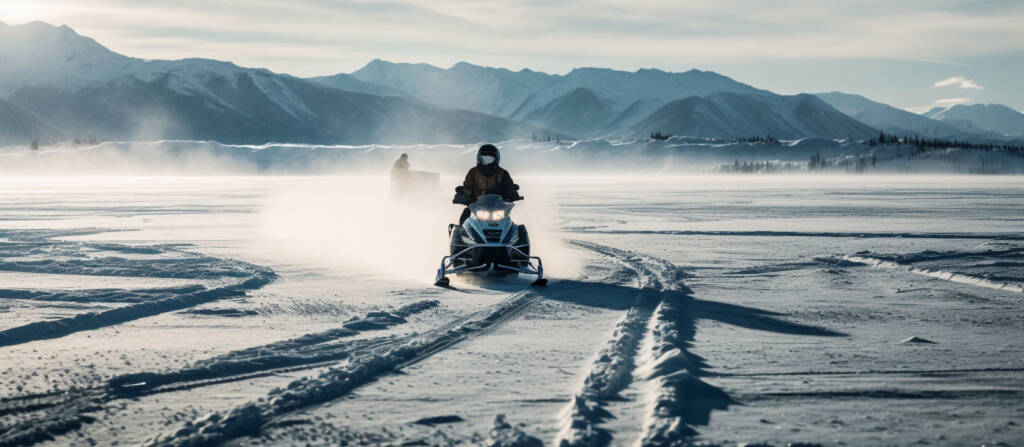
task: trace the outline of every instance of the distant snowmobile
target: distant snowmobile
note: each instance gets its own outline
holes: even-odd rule
[[[440,183],[440,173],[432,172],[410,170],[410,163],[407,154],[403,153],[393,164],[390,174],[390,181],[391,197],[394,199],[404,199],[422,197],[427,197],[438,192]]]
[[[543,276],[542,260],[538,257],[530,255],[530,241],[525,225],[516,225],[511,221],[510,212],[514,205],[511,201],[505,201],[500,194],[485,194],[468,206],[472,214],[461,224],[449,224],[450,253],[442,258],[440,267],[437,272],[435,285],[449,287],[450,281],[447,275],[465,273],[470,274],[499,276],[525,274],[538,275],[532,286],[545,286],[547,281]],[[454,203],[465,203],[463,191],[463,186],[458,186]],[[523,199],[516,193],[516,200]],[[518,184],[514,188],[518,190]]]

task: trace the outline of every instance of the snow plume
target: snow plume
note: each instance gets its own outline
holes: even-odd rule
[[[240,151],[220,150],[221,145],[212,142],[174,141],[133,141],[129,142],[107,142],[91,146],[63,145],[44,148],[38,151],[20,150],[9,150],[0,152],[0,172],[15,175],[198,175],[223,174],[233,175],[259,172],[258,160],[243,156]],[[147,125],[155,132],[162,124],[158,119]]]
[[[271,193],[262,208],[259,222],[260,230],[281,255],[293,255],[294,259],[346,273],[369,272],[395,277],[432,282],[442,256],[448,253],[447,224],[457,222],[462,208],[450,202],[454,186],[463,180],[458,177],[443,177],[437,189],[419,192],[416,196],[408,198],[392,197],[387,176],[354,176],[350,177],[325,177]],[[518,203],[512,213],[512,220],[528,227],[534,254],[542,257],[546,269],[563,277],[579,270],[577,258],[560,239],[555,201],[542,180],[523,178],[517,179],[527,200]]]
[[[387,177],[357,177],[326,178],[271,193],[262,210],[259,224],[270,242],[285,255],[292,254],[297,259],[345,272],[373,272],[394,276],[432,280],[435,266],[447,249],[447,223],[456,221],[461,210],[454,206],[438,206],[444,203],[440,191],[423,192],[419,200],[392,200]]]
[[[954,86],[961,89],[970,89],[983,90],[984,88],[978,84],[973,79],[969,79],[959,76],[955,76],[942,80],[938,81],[933,84],[933,87],[943,87]]]

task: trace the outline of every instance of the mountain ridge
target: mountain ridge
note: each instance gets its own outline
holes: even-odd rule
[[[770,135],[780,138],[861,138],[873,136],[879,130],[945,138],[990,138],[996,135],[945,109],[933,113],[952,115],[939,120],[906,112],[860,96],[841,93],[778,95],[712,71],[693,69],[677,72],[645,67],[630,71],[598,67],[577,67],[564,74],[551,74],[524,68],[517,71],[460,61],[445,69],[423,63],[392,63],[378,58],[352,73],[304,78],[212,59],[146,60],[118,54],[65,26],[58,27],[40,22],[12,26],[0,22],[0,38],[17,41],[0,49],[0,97],[43,124],[29,126],[24,118],[19,126],[43,134],[46,127],[73,137],[87,136],[102,139],[161,138],[207,139],[246,144],[287,141],[299,143],[340,144],[483,141],[541,135],[562,138],[641,138],[655,131],[694,136],[731,138]]]
[[[0,66],[0,89],[8,101],[74,136],[88,136],[103,139],[203,138],[229,143],[264,143],[274,141],[334,144],[393,143],[450,143],[526,137],[544,129],[471,111],[445,109],[406,98],[373,95],[327,87],[314,82],[260,68],[241,67],[231,62],[196,58],[173,60],[145,60],[122,56],[71,30],[37,22],[28,25],[0,27],[3,36],[23,39],[5,47],[4,60],[13,62]],[[49,58],[38,64],[28,63],[32,54],[41,52],[40,48],[51,50]]]
[[[934,108],[926,112],[924,116],[962,128],[974,127],[987,131],[1000,133],[1009,136],[1024,136],[1024,114],[1007,106],[1000,104],[988,103],[990,104],[957,104],[947,108]]]

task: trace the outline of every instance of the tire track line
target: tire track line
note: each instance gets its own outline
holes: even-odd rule
[[[638,295],[628,312],[618,324],[608,344],[599,352],[579,393],[574,396],[562,416],[562,428],[554,443],[560,446],[602,446],[612,442],[612,434],[599,425],[614,416],[605,407],[607,402],[629,386],[637,386],[645,400],[643,429],[635,444],[646,446],[677,445],[696,434],[690,425],[708,422],[699,418],[714,408],[723,409],[732,402],[725,393],[697,378],[703,364],[700,358],[688,353],[694,330],[694,317],[687,312],[687,304],[693,299],[683,281],[688,275],[673,263],[654,257],[584,241],[570,240],[573,245],[613,258],[637,273]]]
[[[454,324],[432,330],[424,334],[407,337],[401,346],[389,346],[353,353],[344,366],[329,369],[314,377],[303,377],[292,382],[283,390],[272,390],[265,398],[238,406],[224,414],[215,413],[167,435],[159,435],[145,443],[151,446],[195,446],[219,444],[241,437],[257,434],[268,424],[295,411],[331,401],[348,394],[355,389],[402,368],[423,360],[458,343],[490,332],[503,323],[515,317],[540,298],[535,292],[528,290],[511,295],[487,310],[476,312]]]
[[[37,416],[0,428],[0,447],[31,444],[79,429],[83,423],[92,423],[92,418],[84,414],[99,409],[113,401],[169,392],[185,391],[202,387],[330,366],[349,357],[353,352],[397,346],[407,341],[404,337],[386,336],[356,340],[342,344],[328,344],[340,338],[354,336],[364,331],[382,329],[405,322],[406,317],[437,307],[440,303],[432,299],[412,303],[390,312],[372,312],[365,317],[345,324],[351,327],[368,327],[362,330],[354,329],[336,329],[228,353],[199,363],[197,367],[163,373],[134,373],[113,377],[103,386],[69,392],[38,394],[0,400],[0,417],[24,413],[39,412]],[[441,327],[446,327],[456,323],[457,319]],[[263,352],[277,352],[274,356]]]
[[[633,382],[637,354],[644,339],[655,307],[661,299],[661,291],[666,289],[666,282],[677,283],[684,274],[666,261],[586,241],[569,240],[572,245],[606,256],[620,263],[625,268],[635,273],[634,277],[637,283],[637,294],[623,318],[617,323],[607,344],[598,352],[580,388],[560,415],[560,429],[554,443],[560,446],[597,446],[610,444],[613,435],[600,425],[614,416],[606,408],[608,401],[615,398]]]

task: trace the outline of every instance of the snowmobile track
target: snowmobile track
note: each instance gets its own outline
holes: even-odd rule
[[[167,373],[136,373],[113,377],[103,386],[69,391],[19,396],[0,400],[0,417],[25,413],[40,412],[39,416],[7,426],[0,426],[0,447],[11,445],[27,445],[75,430],[92,419],[82,413],[96,409],[116,400],[162,393],[185,391],[202,387],[330,366],[349,357],[352,353],[370,349],[380,349],[406,342],[402,337],[387,336],[362,339],[339,345],[332,345],[328,352],[318,357],[282,357],[293,364],[257,363],[258,358],[243,356],[247,353],[260,354],[276,346],[286,346],[294,350],[313,347],[344,337],[353,336],[363,331],[351,329],[335,329],[234,352],[202,362],[206,366]],[[364,317],[346,323],[373,321],[375,325],[366,331],[384,328],[405,322],[404,318],[440,306],[436,300],[425,300],[408,304],[390,312],[373,312]],[[232,367],[211,368],[209,365],[226,358],[233,358]],[[373,319],[383,315],[393,317]]]
[[[357,387],[424,359],[457,343],[492,331],[505,322],[516,317],[540,298],[533,291],[527,290],[507,297],[489,308],[452,320],[425,333],[399,337],[389,336],[358,340],[345,344],[345,349],[330,351],[338,357],[328,361],[192,381],[179,380],[193,374],[136,374],[110,380],[112,386],[78,391],[74,394],[25,397],[9,407],[8,413],[40,414],[0,428],[0,447],[35,444],[78,429],[95,420],[86,413],[103,409],[110,401],[150,394],[183,391],[204,386],[299,370],[331,366],[342,360],[349,360],[345,366],[328,370],[314,378],[305,378],[294,381],[287,390],[273,390],[266,402],[243,404],[218,421],[252,422],[255,415],[259,424],[228,425],[222,431],[207,429],[192,434],[200,437],[174,437],[160,441],[160,445],[204,445],[221,442],[259,430],[263,425],[295,410],[329,401],[346,394]],[[295,348],[305,348],[332,340],[323,334],[311,334],[277,343]],[[394,313],[407,315],[434,307],[418,302],[400,309]],[[266,348],[256,347],[238,352],[261,351]],[[219,441],[205,439],[215,433]],[[293,399],[298,391],[305,392],[297,399]],[[253,412],[263,404],[262,412]],[[338,332],[350,335],[353,331]]]
[[[424,359],[460,342],[488,333],[505,322],[517,316],[528,307],[539,300],[539,295],[530,289],[512,295],[492,306],[422,334],[406,336],[404,345],[393,347],[387,346],[354,354],[344,366],[327,369],[316,377],[301,378],[291,382],[285,390],[273,389],[265,399],[240,405],[225,414],[217,413],[162,437],[158,436],[146,443],[153,446],[194,446],[218,444],[242,437],[257,434],[267,425],[295,411],[332,401],[348,394],[355,389]]]
[[[615,398],[632,383],[637,366],[636,359],[643,339],[654,337],[650,330],[656,306],[659,310],[668,293],[676,293],[681,290],[689,291],[682,283],[687,274],[670,262],[657,258],[586,241],[570,240],[571,244],[611,258],[619,262],[627,269],[636,273],[637,295],[623,319],[619,321],[606,345],[597,354],[579,392],[575,394],[562,414],[561,427],[554,444],[561,446],[598,446],[610,444],[612,437],[611,432],[601,427],[601,423],[616,416],[605,409],[608,401]]]
[[[229,284],[208,287],[196,284],[182,286],[145,289],[101,289],[66,291],[56,290],[3,290],[4,296],[22,299],[53,300],[99,303],[129,303],[123,306],[52,320],[32,322],[0,331],[0,347],[63,337],[77,332],[98,329],[192,307],[221,299],[245,295],[249,291],[258,289],[276,280],[278,276],[272,269],[238,260],[213,257],[187,251],[173,245],[158,245],[142,246],[95,242],[64,241],[55,238],[101,232],[95,229],[79,230],[0,230],[0,234],[11,240],[0,245],[0,271],[55,275],[62,274],[132,278],[138,277],[202,280],[231,280]],[[125,253],[174,256],[142,259],[122,257]]]

